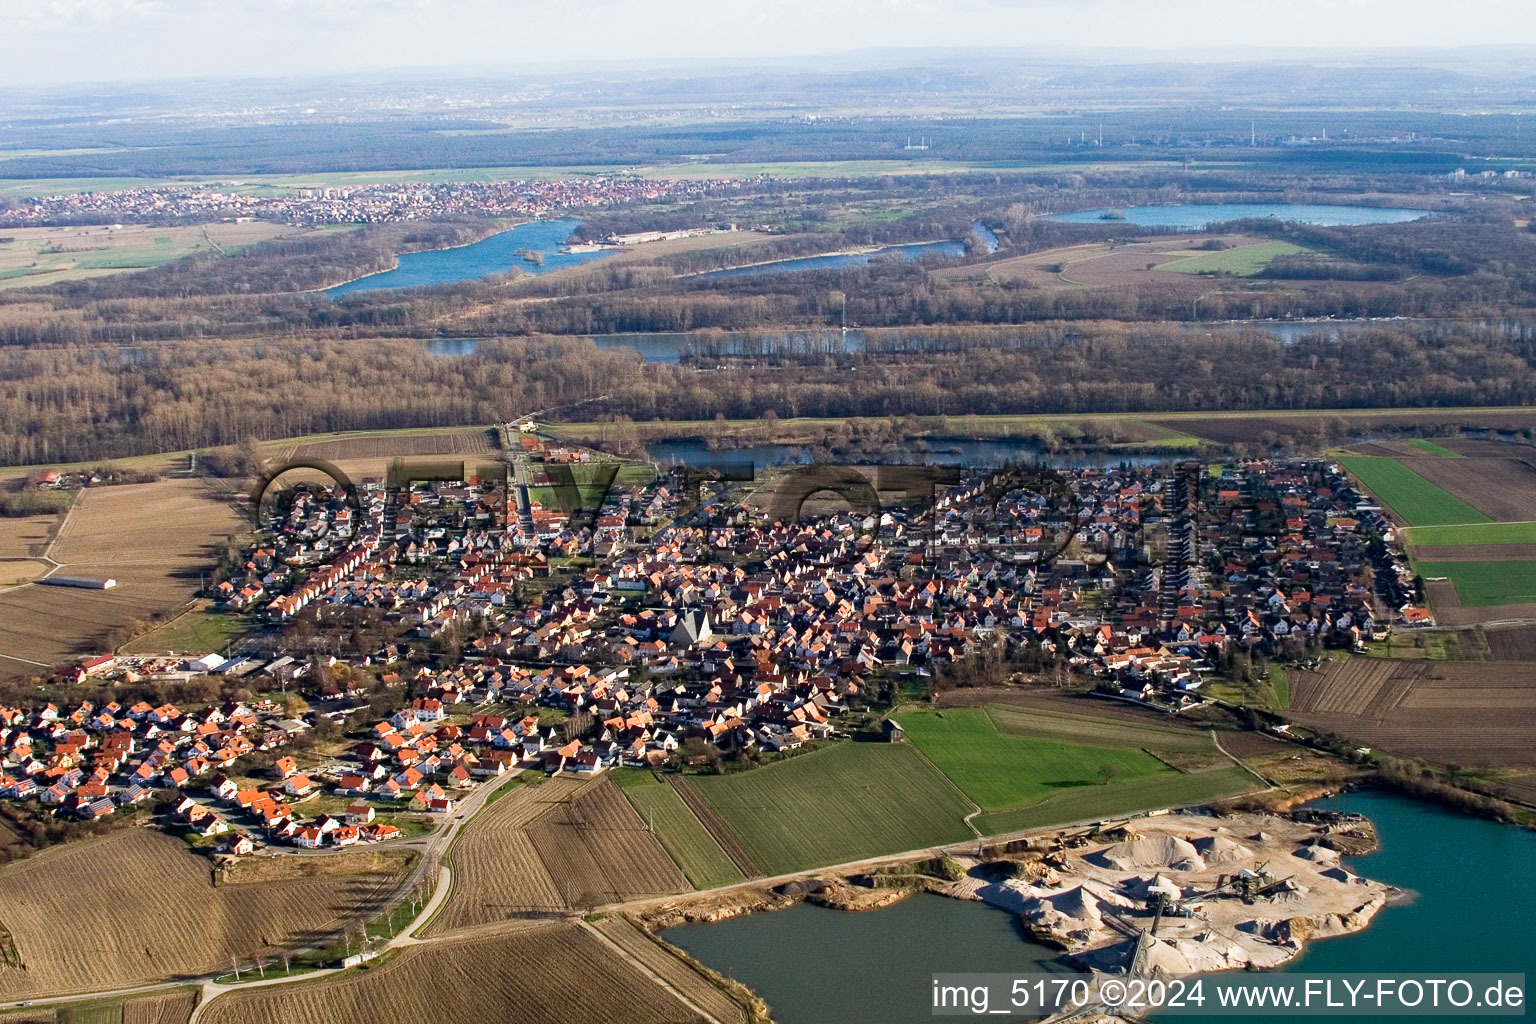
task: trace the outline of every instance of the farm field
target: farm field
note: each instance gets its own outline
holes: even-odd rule
[[[962,840],[971,834],[961,820],[971,809],[951,785],[910,745],[844,742],[751,771],[689,777],[691,781],[766,872],[771,875]]]
[[[643,821],[654,824],[659,841],[696,889],[708,889],[743,881],[745,876],[674,789],[648,770],[626,770],[612,777]]]
[[[1145,237],[1126,242],[1094,242],[1062,247],[961,268],[947,268],[935,271],[937,277],[958,280],[988,280],[1001,284],[1025,282],[1046,287],[1099,287],[1144,284],[1197,289],[1205,286],[1188,274],[1173,269],[1174,265],[1192,258],[1225,256],[1224,252],[1199,252],[1196,247],[1209,241],[1210,235],[1169,235]],[[1232,251],[1256,245],[1274,245],[1252,236],[1224,235],[1216,237]]]
[[[358,918],[372,916],[395,887],[395,874],[337,876],[260,885],[212,885],[208,862],[190,852],[180,840],[150,829],[127,826],[103,836],[73,842],[0,869],[0,922],[12,935],[27,969],[0,966],[0,1001],[137,985],[226,968],[231,956],[275,955],[280,949],[299,947],[329,935]],[[177,917],[178,927],[166,927],[166,906],[197,908]]]
[[[1435,762],[1496,767],[1536,764],[1536,751],[1530,743],[1530,731],[1536,724],[1536,680],[1526,663],[1503,661],[1396,661],[1353,657],[1345,662],[1327,662],[1316,672],[1293,672],[1293,707],[1286,717],[1297,724],[1330,732],[1401,755],[1421,757]]]
[[[190,610],[161,626],[123,645],[120,650],[124,653],[151,653],[169,651],[206,653],[223,651],[228,641],[239,635],[250,625],[242,616],[214,609],[211,600],[199,599]]]
[[[51,227],[22,227],[5,230],[5,239],[0,241],[0,288],[40,285],[153,267],[195,254],[235,248],[279,237],[310,233],[309,229],[267,222],[215,222],[204,225],[170,226],[130,225],[102,225]]]
[[[1536,560],[1503,559],[1490,561],[1426,561],[1417,563],[1416,568],[1425,578],[1448,577],[1462,607],[1474,607],[1532,603],[1536,601]]]
[[[1003,733],[987,710],[967,708],[938,712],[903,712],[894,717],[925,756],[984,811],[994,812],[1040,801],[1065,788],[1105,785],[1099,774],[1101,767],[1114,772],[1115,783],[1172,771],[1137,747],[1113,747],[1039,738],[1021,732]],[[1009,711],[1008,718],[1028,720],[1025,715]]]
[[[1496,522],[1520,522],[1536,520],[1536,471],[1530,457],[1518,458],[1461,457],[1457,458],[1418,458],[1408,463],[1416,473],[1473,507]],[[1523,446],[1506,445],[1507,450],[1536,454],[1536,449]]]
[[[1112,817],[1141,811],[1200,804],[1262,788],[1254,777],[1239,767],[1231,766],[1190,773],[1166,772],[1113,784],[1082,787],[1055,794],[1034,805],[980,816],[974,822],[983,833],[992,835],[1089,819]]]
[[[423,934],[436,937],[487,923],[504,921],[522,912],[565,910],[565,900],[525,829],[527,825],[581,788],[581,782],[557,777],[546,782],[516,787],[485,807],[460,833],[448,854],[453,872],[452,890],[436,916],[428,924]]]
[[[1339,460],[1351,474],[1410,526],[1431,526],[1466,523],[1485,523],[1490,521],[1488,516],[1455,497],[1396,459],[1370,456],[1341,456]]]
[[[416,429],[354,432],[343,435],[313,435],[263,445],[263,455],[275,464],[301,459],[319,459],[331,462],[362,459],[387,461],[399,457],[442,455],[480,455],[495,452],[491,428],[472,426],[431,430]]]
[[[1421,548],[1452,547],[1494,545],[1527,545],[1536,544],[1536,522],[1497,522],[1493,523],[1452,526],[1430,526],[1406,528],[1403,532],[1410,547]]]
[[[553,806],[526,826],[531,842],[543,860],[566,905],[580,909],[634,898],[683,892],[690,888],[688,881],[611,778],[599,778],[568,799]]]
[[[1421,452],[1439,457],[1456,458],[1464,457],[1457,452],[1429,439],[1418,438],[1409,440],[1404,443]]]
[[[137,997],[125,1000],[122,1007],[122,1024],[185,1024],[195,1009],[198,999],[198,993],[190,989],[166,994]]]
[[[1536,661],[1536,626],[1513,626],[1502,628],[1490,628],[1484,631],[1492,660],[1509,661]]]
[[[377,1024],[384,1022],[454,1024],[465,1021],[538,1021],[542,1024],[608,1024],[619,1019],[631,1024],[693,1024],[699,1015],[627,961],[619,957],[588,929],[574,923],[531,925],[513,932],[469,940],[439,943],[404,949],[381,966],[314,981],[227,994],[210,1002],[199,1019],[206,1024]]]
[[[245,531],[245,521],[199,480],[169,479],[150,483],[91,488],[84,491],[58,529],[49,554],[62,574],[114,577],[119,585],[112,590],[84,590],[35,584],[0,592],[0,652],[0,672],[34,672],[78,655],[111,649],[115,633],[135,622],[165,615],[184,604],[197,590],[203,573],[215,562],[223,545]]]
[[[1198,252],[1159,265],[1157,269],[1166,272],[1189,274],[1223,274],[1242,277],[1251,277],[1261,273],[1275,258],[1309,253],[1304,247],[1281,241],[1271,241],[1239,245],[1222,251]]]
[[[626,917],[617,915],[604,918],[595,924],[596,930],[697,1005],[722,1022],[740,1022],[746,1024],[747,1016],[744,1008],[692,965],[672,951],[671,947],[650,934]]]

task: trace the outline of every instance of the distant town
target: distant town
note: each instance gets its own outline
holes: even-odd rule
[[[509,216],[528,217],[639,200],[698,197],[709,192],[742,187],[744,180],[720,178],[649,179],[608,174],[603,176],[472,182],[295,187],[290,194],[271,195],[269,188],[246,185],[236,181],[211,184],[171,185],[43,196],[0,210],[0,228],[76,223],[213,221],[244,218],[298,225],[404,222],[456,216]]]

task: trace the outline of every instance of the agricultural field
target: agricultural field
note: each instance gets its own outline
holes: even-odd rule
[[[1198,252],[1158,265],[1157,270],[1186,274],[1227,275],[1241,277],[1252,277],[1258,275],[1274,260],[1280,257],[1307,254],[1309,250],[1289,242],[1272,241],[1238,245],[1221,251]]]
[[[48,850],[0,869],[0,924],[11,933],[26,969],[0,965],[0,1001],[132,986],[227,968],[231,955],[246,959],[304,946],[377,913],[397,885],[398,875],[384,873],[335,876],[258,885],[213,885],[208,862],[189,851],[183,842],[152,829],[131,826]],[[184,908],[171,928],[167,926],[168,908]]]
[[[1422,562],[1416,564],[1417,571],[1426,578],[1448,577],[1462,607],[1476,607],[1536,603],[1536,559],[1507,559],[1484,561],[1479,560]]]
[[[91,488],[84,491],[60,525],[47,553],[61,574],[114,577],[119,585],[111,590],[83,590],[34,584],[0,592],[0,648],[8,657],[0,660],[0,672],[30,672],[51,668],[68,658],[111,648],[115,633],[170,613],[189,600],[224,546],[245,531],[245,521],[198,479],[169,479],[150,483]]]
[[[567,906],[578,908],[592,907],[639,897],[686,892],[690,887],[686,878],[610,777],[592,782],[567,801],[558,803],[525,827]]]
[[[544,1024],[606,1024],[618,1020],[640,1024],[694,1024],[700,1014],[628,961],[616,955],[593,931],[576,923],[539,924],[471,940],[420,945],[400,951],[381,965],[315,981],[228,994],[209,1002],[199,1019],[206,1024],[376,1024],[383,1022],[419,1022],[423,1024],[458,1024],[463,1021],[538,1021]]]
[[[143,269],[157,266],[198,253],[225,251],[283,236],[309,233],[314,230],[268,222],[216,223],[189,226],[107,225],[11,228],[0,233],[0,288],[39,285]]]
[[[198,993],[193,990],[183,990],[164,994],[138,997],[125,1000],[122,1007],[122,1024],[186,1024],[195,1008],[198,1000]]]
[[[1411,548],[1453,548],[1477,546],[1536,545],[1536,522],[1498,522],[1494,523],[1453,526],[1430,526],[1406,528],[1402,533]]]
[[[1277,437],[1311,438],[1322,428],[1332,441],[1342,440],[1350,434],[1404,428],[1430,428],[1448,423],[1499,430],[1521,430],[1536,427],[1536,411],[1529,407],[1447,407],[1419,409],[1330,409],[1326,410],[1233,412],[1149,415],[1146,421],[1189,433],[1213,442],[1227,444],[1262,443]],[[1446,447],[1468,454],[1459,442],[1446,441]]]
[[[457,427],[428,430],[412,429],[351,432],[343,434],[313,435],[268,443],[260,450],[269,470],[300,460],[322,460],[333,465],[354,482],[385,478],[394,462],[399,458],[409,465],[462,467],[464,475],[474,474],[483,466],[500,465],[494,429],[485,427]],[[313,470],[295,470],[294,474],[281,478],[285,486],[306,478],[329,484],[329,478]]]
[[[1512,626],[1501,628],[1489,628],[1484,631],[1491,658],[1502,661],[1536,661],[1536,626]]]
[[[681,868],[695,889],[709,889],[745,880],[745,876],[675,790],[648,770],[626,770],[612,776],[642,820],[655,827],[657,837],[674,862]]]
[[[1323,730],[1394,753],[1444,763],[1504,767],[1536,764],[1536,752],[1529,739],[1536,724],[1536,680],[1526,663],[1503,661],[1397,661],[1353,657],[1343,662],[1327,662],[1316,672],[1293,672],[1293,707],[1286,717],[1299,725]]]
[[[238,614],[217,610],[209,599],[197,599],[192,608],[161,626],[134,639],[120,648],[123,653],[152,653],[169,651],[202,653],[223,651],[227,643],[241,635],[251,625],[246,618]]]
[[[936,277],[957,280],[988,280],[997,284],[1028,283],[1042,287],[1111,287],[1143,284],[1191,289],[1193,295],[1208,285],[1191,276],[1200,271],[1179,269],[1178,264],[1207,259],[1237,267],[1240,261],[1228,254],[1248,249],[1278,246],[1300,249],[1243,235],[1168,235],[1139,238],[1130,241],[1098,242],[1067,246],[960,268],[946,268],[934,272]],[[1198,250],[1214,237],[1229,248],[1222,252]],[[1277,250],[1267,256],[1254,272],[1282,252]],[[1245,258],[1242,263],[1252,262],[1258,254]]]
[[[790,758],[784,762],[749,771],[689,777],[691,781],[766,872],[772,875],[958,841],[971,834],[961,820],[971,809],[957,791],[910,745],[846,742]]]
[[[1536,520],[1536,471],[1531,456],[1536,456],[1536,450],[1525,446],[1506,445],[1506,450],[1527,453],[1528,457],[1490,458],[1483,457],[1421,458],[1412,460],[1410,464],[1414,472],[1458,498],[1496,522],[1524,522]]]
[[[518,786],[485,807],[459,834],[448,854],[452,869],[452,890],[424,933],[436,937],[487,923],[505,921],[524,912],[565,910],[568,905],[526,831],[526,826],[580,789],[582,784],[572,779],[557,778],[541,783]]]
[[[993,835],[1084,820],[1105,818],[1151,810],[1203,804],[1215,800],[1261,789],[1257,780],[1242,768],[1232,766],[1185,774],[1170,772],[1107,785],[1076,788],[1053,795],[1034,805],[980,816],[974,822],[984,834]]]
[[[1463,457],[1458,453],[1432,440],[1421,438],[1417,439],[1411,439],[1405,442],[1409,446],[1417,451],[1438,457],[1455,458]]]
[[[1018,724],[1020,732],[1003,732],[988,710],[967,708],[936,712],[904,712],[893,716],[925,756],[985,812],[994,812],[1038,802],[1064,788],[1105,785],[1101,772],[1109,773],[1114,782],[1172,772],[1155,758],[1135,746],[1088,745],[1077,740],[1040,738],[1049,730],[1034,731],[1028,715],[1003,711],[1004,721]]]
[[[747,1015],[740,1005],[693,965],[675,953],[670,946],[656,938],[626,917],[617,915],[604,918],[595,924],[595,928],[604,937],[643,965],[690,1001],[721,1022],[738,1022],[746,1024]]]
[[[1488,523],[1489,517],[1446,491],[1397,459],[1368,456],[1340,456],[1340,463],[1381,501],[1410,526],[1434,526],[1468,523]],[[1444,465],[1458,464],[1465,460],[1445,460]]]

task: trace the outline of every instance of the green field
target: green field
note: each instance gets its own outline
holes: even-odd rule
[[[1426,578],[1449,577],[1462,604],[1469,606],[1484,606],[1536,602],[1536,560],[1504,560],[1500,561],[1424,562],[1416,564],[1417,571]]]
[[[647,770],[624,770],[613,773],[613,777],[642,819],[654,826],[658,838],[667,852],[697,889],[709,889],[745,880],[742,873],[714,840],[672,787]]]
[[[1241,768],[1233,767],[1186,774],[1169,772],[1107,785],[1084,787],[1057,793],[1032,806],[980,816],[974,822],[985,834],[993,835],[1083,820],[1109,817],[1148,810],[1200,804],[1215,799],[1261,788],[1254,777]]]
[[[1155,758],[1135,747],[1100,746],[1002,733],[984,708],[959,708],[941,712],[906,712],[896,716],[910,740],[984,811],[993,812],[1039,802],[1067,788],[1104,786],[1101,767],[1114,771],[1111,786],[1125,780],[1172,772]]]
[[[1030,708],[993,705],[985,709],[998,731],[1005,734],[1046,740],[1085,743],[1093,745],[1160,751],[1214,752],[1215,748],[1207,732],[1175,727],[1110,719]]]
[[[1428,547],[1466,545],[1536,544],[1536,522],[1516,522],[1512,523],[1495,523],[1440,527],[1435,526],[1407,528],[1404,532],[1407,543],[1415,547]]]
[[[251,625],[243,616],[211,610],[211,602],[202,601],[197,606],[162,626],[135,638],[122,646],[121,653],[155,653],[169,651],[199,653],[223,653],[228,642],[239,637]]]
[[[1239,246],[1221,251],[1202,252],[1159,265],[1158,270],[1189,274],[1224,274],[1249,277],[1259,274],[1276,258],[1307,253],[1304,247],[1280,240]]]
[[[1388,505],[1411,526],[1434,526],[1491,522],[1488,517],[1418,474],[1395,458],[1372,456],[1340,456],[1339,461],[1383,502]]]
[[[690,776],[690,780],[765,871],[772,875],[960,841],[972,835],[962,822],[971,809],[957,790],[932,768],[913,745],[844,742],[759,769],[728,774]]]
[[[1438,457],[1453,458],[1461,458],[1461,455],[1430,440],[1421,438],[1419,439],[1411,439],[1407,442],[1410,446]]]

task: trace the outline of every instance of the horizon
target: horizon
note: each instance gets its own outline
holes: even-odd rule
[[[1057,0],[842,0],[830,4],[799,0],[775,0],[747,9],[726,9],[698,0],[669,0],[642,8],[599,0],[578,10],[554,10],[523,2],[496,5],[484,0],[321,0],[301,6],[293,0],[266,0],[232,9],[204,0],[61,0],[44,8],[12,11],[12,58],[0,75],[0,88],[217,80],[238,81],[379,75],[512,77],[599,69],[644,71],[782,64],[825,59],[907,59],[921,54],[1082,63],[1201,63],[1421,59],[1475,50],[1510,54],[1536,46],[1536,8],[1506,0],[1485,0],[1456,7],[1419,0],[1302,0],[1278,17],[1271,6],[1244,0],[1176,0],[1155,10],[1124,0],[1096,0],[1076,5]],[[1010,46],[972,44],[978,38],[1018,40]],[[1081,40],[1083,24],[1096,25],[1093,41]]]

